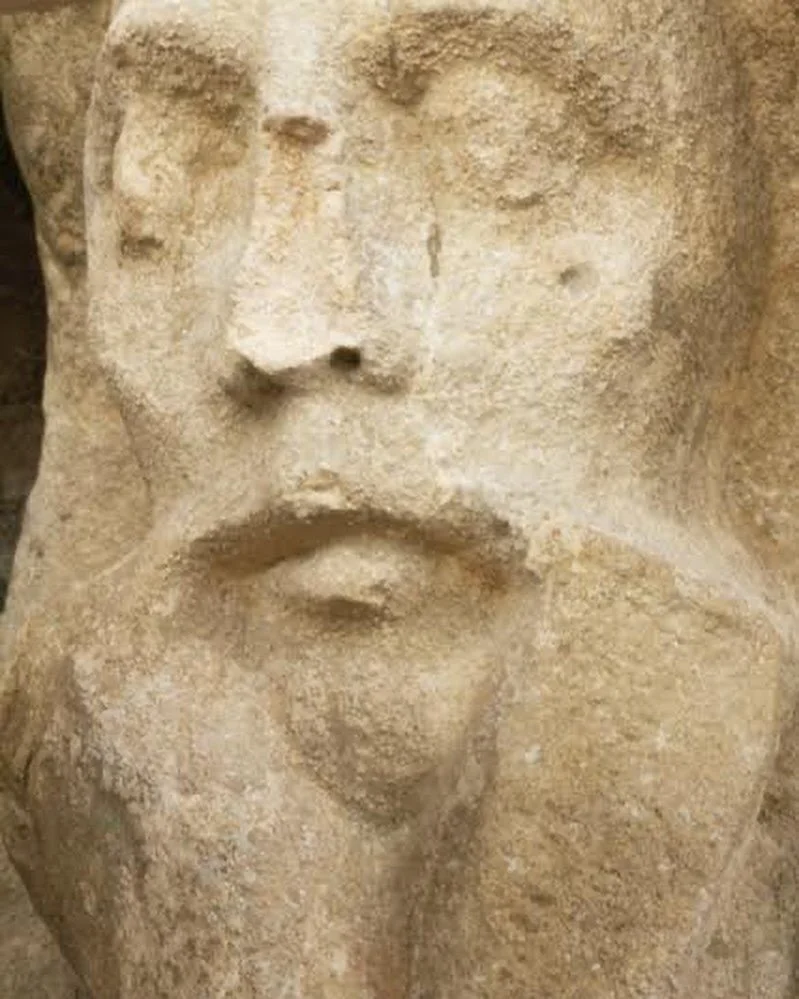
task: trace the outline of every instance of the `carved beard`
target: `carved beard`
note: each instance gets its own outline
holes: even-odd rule
[[[130,560],[78,594],[28,621],[18,634],[10,693],[3,702],[3,755],[15,764],[3,775],[15,794],[15,828],[9,838],[10,854],[75,969],[98,994],[128,999],[142,995],[190,997],[239,975],[243,995],[273,995],[276,980],[295,980],[298,994],[350,997],[369,987],[386,996],[406,996],[411,974],[412,926],[419,923],[430,885],[436,884],[440,902],[443,881],[432,876],[442,861],[452,862],[453,835],[465,849],[489,778],[497,715],[493,710],[478,718],[459,758],[427,780],[411,822],[371,824],[314,770],[278,728],[259,676],[241,669],[239,639],[221,623],[199,635],[187,633],[185,615],[199,611],[190,596],[181,602],[163,580]],[[303,899],[286,900],[285,885],[303,885]],[[328,960],[342,969],[333,985]]]

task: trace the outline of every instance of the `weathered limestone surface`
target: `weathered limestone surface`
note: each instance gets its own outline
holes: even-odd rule
[[[49,11],[62,6],[71,2],[71,0],[0,0],[0,14],[6,15],[12,14]]]
[[[0,136],[0,216],[4,221],[0,236],[0,322],[2,329],[0,340],[0,607],[7,589],[22,510],[36,475],[41,427],[40,401],[45,352],[44,336],[46,325],[44,295],[38,270],[34,235],[30,209],[7,141]]]
[[[46,321],[44,295],[40,277],[30,208],[4,136],[0,136],[0,285],[0,610],[4,601],[24,506],[36,475],[41,435],[41,384],[44,367]],[[35,914],[27,894],[3,851],[0,857],[0,995],[5,999],[75,999],[78,988],[50,934]]]
[[[799,889],[795,630],[799,499],[794,488],[799,405],[796,9],[776,2],[524,0],[121,0],[10,18],[2,24],[2,86],[9,129],[35,205],[50,319],[43,454],[17,554],[4,626],[0,691],[0,779],[6,798],[5,843],[36,905],[92,999],[230,997],[485,999],[489,997],[783,999],[795,995]]]

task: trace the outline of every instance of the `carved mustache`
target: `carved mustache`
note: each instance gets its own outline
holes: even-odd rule
[[[346,538],[365,535],[414,544],[444,554],[456,554],[483,575],[504,579],[523,571],[527,544],[519,528],[479,497],[462,492],[434,501],[411,503],[368,496],[337,481],[326,487],[313,483],[281,495],[262,504],[229,511],[205,523],[195,515],[173,549],[181,564],[190,570],[217,567],[235,574],[263,571],[287,559],[301,556]]]

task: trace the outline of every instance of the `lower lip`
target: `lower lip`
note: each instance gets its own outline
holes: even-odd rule
[[[388,539],[362,536],[342,539],[305,555],[283,561],[270,570],[270,580],[278,593],[293,603],[337,616],[347,617],[382,618],[395,616],[405,607],[422,597],[432,579],[434,563],[430,556],[407,544]]]

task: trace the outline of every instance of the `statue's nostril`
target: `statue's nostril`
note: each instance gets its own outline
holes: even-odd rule
[[[357,370],[362,365],[362,355],[360,350],[356,348],[346,347],[338,347],[331,352],[329,359],[330,366],[335,370],[344,372]]]
[[[279,400],[284,390],[279,381],[260,370],[246,358],[232,354],[226,359],[227,364],[218,378],[218,384],[225,394],[248,408],[261,408]]]

